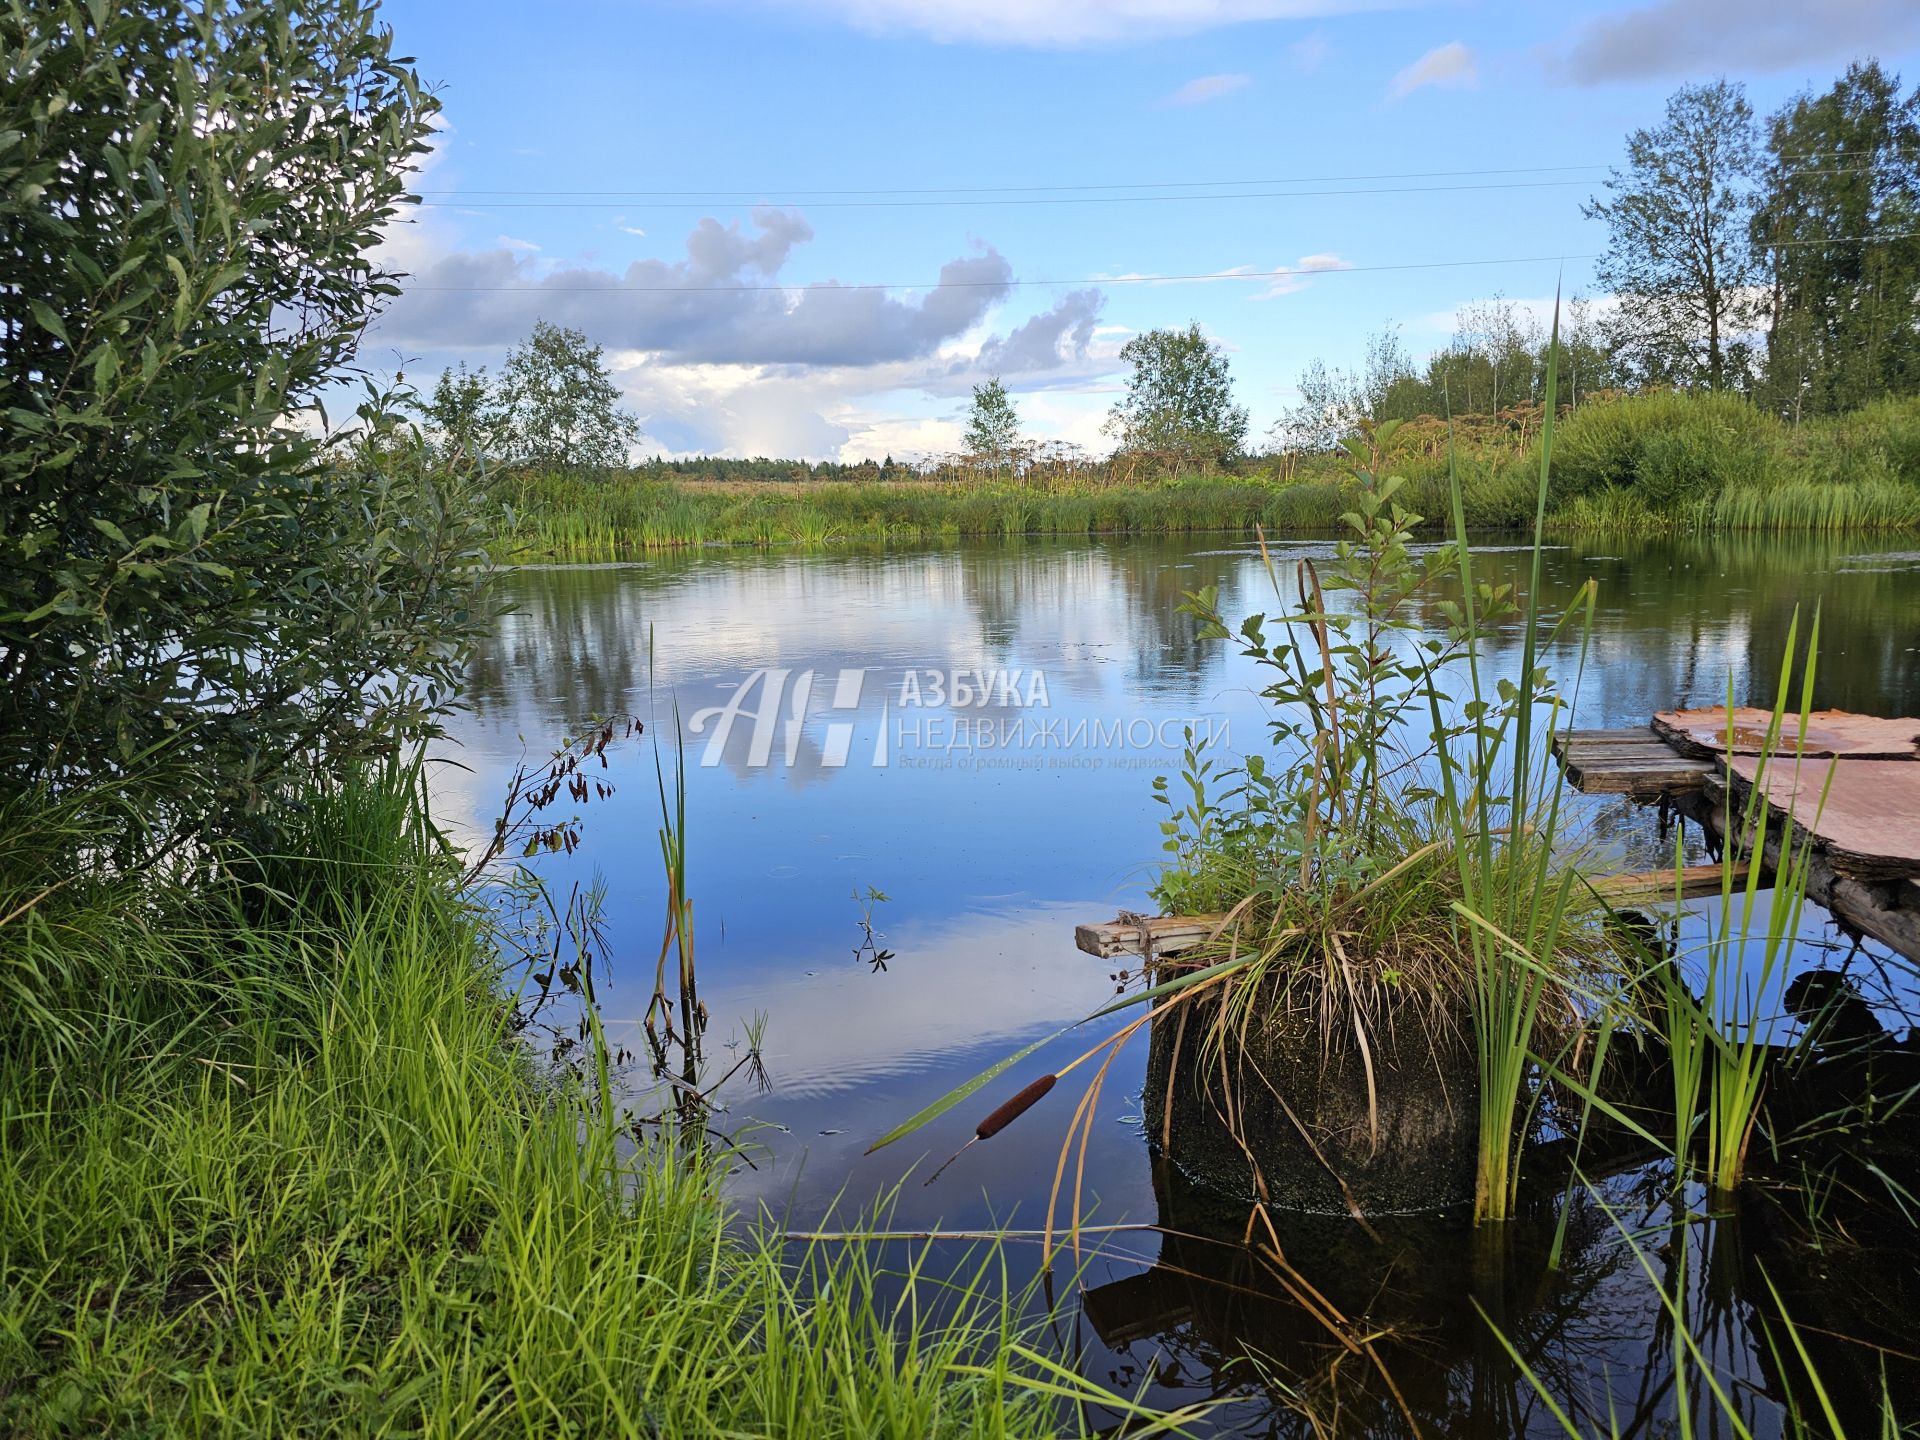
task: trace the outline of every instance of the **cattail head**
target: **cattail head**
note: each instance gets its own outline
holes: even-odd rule
[[[1049,1093],[1056,1083],[1057,1075],[1050,1073],[1035,1080],[993,1111],[978,1124],[975,1134],[978,1139],[991,1138]]]

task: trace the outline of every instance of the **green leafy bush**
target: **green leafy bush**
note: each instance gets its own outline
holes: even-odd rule
[[[227,826],[294,765],[336,766],[355,754],[427,728],[446,699],[479,613],[473,585],[483,537],[476,507],[413,446],[381,438],[386,408],[370,393],[358,437],[343,445],[319,437],[318,399],[341,380],[366,322],[396,287],[369,254],[405,199],[404,186],[436,108],[364,0],[323,0],[293,9],[235,0],[111,6],[68,0],[0,0],[0,343],[0,791],[54,793],[138,773],[145,823],[169,837]]]
[[[1552,459],[1552,496],[1559,503],[1608,489],[1632,490],[1655,508],[1672,506],[1727,486],[1764,484],[1781,440],[1779,424],[1736,395],[1666,392],[1583,406],[1561,427]]]

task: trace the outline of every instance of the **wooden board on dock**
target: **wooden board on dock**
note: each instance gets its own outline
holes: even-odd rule
[[[1716,767],[1712,760],[1682,756],[1650,728],[1560,732],[1553,737],[1552,748],[1575,787],[1585,793],[1626,795],[1634,799],[1653,800],[1665,794],[1699,789]]]
[[[1827,759],[1804,760],[1797,765],[1778,756],[1762,770],[1758,757],[1733,756],[1727,767],[1746,786],[1758,785],[1770,805],[1791,815],[1797,828],[1811,835],[1823,860],[1838,874],[1861,880],[1880,881],[1920,877],[1920,765],[1901,760]]]
[[[1774,747],[1776,754],[1868,760],[1920,760],[1920,719],[1872,717],[1839,710],[1824,710],[1808,714],[1803,737],[1798,714],[1783,717]],[[1730,719],[1725,707],[1660,712],[1653,717],[1652,730],[1684,755],[1713,759],[1730,752],[1736,755],[1762,755],[1773,716],[1769,711],[1748,707],[1735,708]]]
[[[1103,958],[1112,958],[1124,954],[1145,955],[1149,947],[1155,956],[1177,953],[1189,949],[1214,937],[1226,920],[1225,914],[1204,914],[1195,916],[1145,917],[1124,915],[1109,922],[1078,925],[1075,932],[1076,945],[1081,951]]]

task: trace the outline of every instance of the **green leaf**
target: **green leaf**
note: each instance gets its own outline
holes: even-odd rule
[[[33,299],[28,302],[30,310],[37,324],[44,330],[53,335],[63,343],[70,343],[65,324],[60,315],[43,300]]]

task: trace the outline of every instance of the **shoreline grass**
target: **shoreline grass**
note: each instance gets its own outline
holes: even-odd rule
[[[774,480],[693,479],[666,463],[597,476],[509,472],[495,477],[491,491],[506,513],[492,545],[497,558],[588,562],[698,546],[793,547],[909,545],[989,538],[1222,533],[1283,535],[1340,531],[1356,497],[1335,453],[1248,459],[1229,473],[1144,478],[1120,463],[1018,477],[946,467],[931,476]],[[1846,417],[1789,428],[1734,397],[1665,394],[1589,404],[1562,421],[1544,524],[1549,535],[1894,532],[1920,530],[1920,400],[1883,403]],[[1449,531],[1453,502],[1447,455],[1456,456],[1464,517],[1473,531],[1531,531],[1544,426],[1512,435],[1465,418],[1450,452],[1441,421],[1407,424],[1393,462],[1406,481],[1403,499],[1427,533]]]
[[[1071,1388],[1034,1348],[1007,1271],[986,1251],[956,1287],[899,1275],[868,1245],[785,1251],[777,1235],[729,1223],[712,1166],[692,1147],[633,1141],[577,1084],[544,1075],[513,1037],[485,928],[456,892],[421,807],[417,773],[395,764],[378,780],[293,796],[279,850],[247,867],[248,883],[181,885],[93,876],[48,883],[31,862],[36,813],[10,807],[0,892],[0,976],[42,997],[0,1020],[0,1432],[28,1437],[82,1433],[440,1435],[504,1432],[608,1435],[1043,1436],[1074,1429]]]

